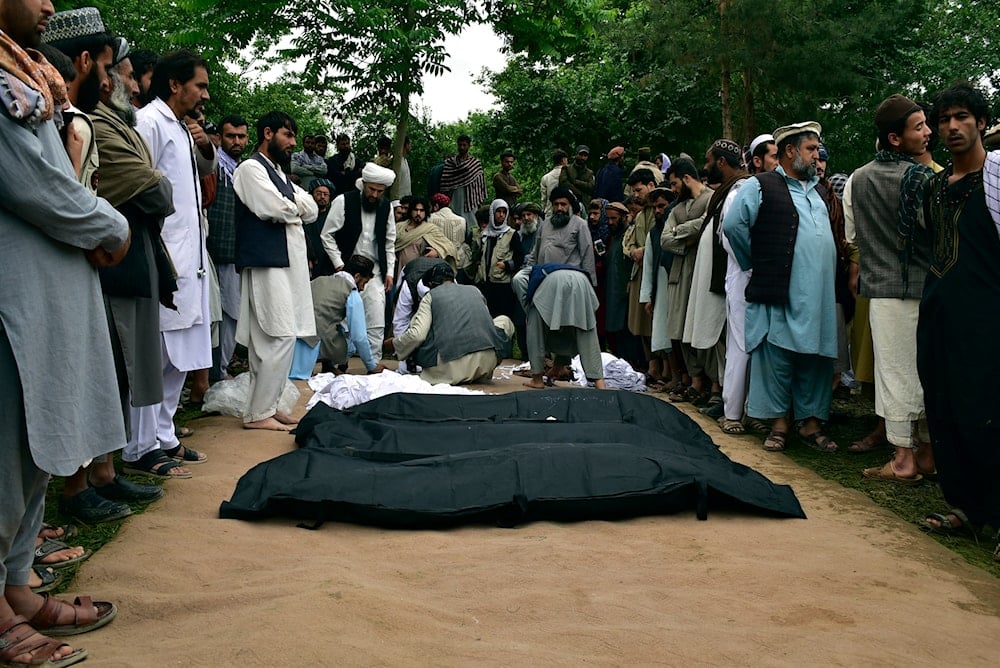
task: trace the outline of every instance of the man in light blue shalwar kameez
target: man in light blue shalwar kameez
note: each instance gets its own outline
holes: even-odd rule
[[[763,174],[748,179],[738,193],[724,221],[724,230],[742,270],[754,270],[747,292],[746,348],[751,354],[750,386],[747,413],[755,418],[774,419],[774,426],[763,447],[769,450],[783,450],[789,429],[789,413],[802,422],[799,433],[806,445],[824,452],[835,452],[837,445],[819,431],[829,414],[832,391],[833,362],[837,356],[834,281],[836,250],[826,205],[816,189],[818,181],[815,170],[821,127],[813,121],[780,128],[774,132],[779,153],[778,178]],[[789,203],[782,190],[782,184],[798,217],[796,228]],[[762,185],[761,179],[777,178]]]

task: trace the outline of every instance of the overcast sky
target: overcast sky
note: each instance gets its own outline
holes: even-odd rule
[[[470,111],[491,109],[495,104],[495,99],[480,86],[472,82],[484,67],[494,71],[502,70],[506,62],[506,56],[500,52],[502,41],[488,25],[476,24],[466,29],[461,35],[452,36],[445,40],[445,49],[450,55],[444,63],[452,70],[441,77],[424,76],[424,94],[416,103],[428,108],[432,121],[445,123],[465,119]]]

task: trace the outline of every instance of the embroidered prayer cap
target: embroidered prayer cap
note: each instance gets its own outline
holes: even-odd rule
[[[584,145],[581,144],[576,147],[576,152],[577,154],[581,154],[581,153],[589,155],[590,153],[590,149],[588,146]]]
[[[822,132],[822,127],[818,122],[812,121],[807,121],[796,123],[780,127],[773,132],[774,140],[778,145],[785,139],[800,134],[810,132],[820,136]]]
[[[911,114],[922,109],[915,101],[898,94],[894,94],[883,101],[875,111],[875,124],[880,134],[890,132],[895,128],[900,121],[906,118]]]
[[[387,187],[393,184],[396,177],[395,173],[391,170],[370,162],[365,165],[362,171],[361,181],[367,183],[383,185]]]
[[[768,142],[774,142],[774,136],[768,133],[758,135],[752,140],[749,147],[749,153],[752,155],[757,148],[762,144]]]
[[[623,216],[628,215],[629,211],[627,207],[623,203],[619,202],[611,202],[606,206],[606,210],[612,209],[621,213]]]
[[[622,146],[616,146],[608,152],[607,156],[609,160],[615,160],[624,156],[625,150]]]
[[[437,193],[431,197],[431,202],[435,203],[442,207],[446,207],[450,205],[450,197],[442,193]]]
[[[824,144],[821,143],[818,150],[819,152],[819,160],[828,161],[829,159],[829,153]]]
[[[85,7],[54,13],[49,20],[42,38],[43,43],[51,43],[106,33],[107,31],[98,9],[94,7]]]
[[[738,160],[742,159],[742,152],[738,144],[733,140],[726,138],[720,138],[713,143],[711,148],[724,154],[729,155],[735,159]]]

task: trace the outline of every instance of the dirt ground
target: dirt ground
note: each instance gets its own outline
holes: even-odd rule
[[[727,455],[794,489],[810,519],[784,520],[717,511],[702,523],[692,513],[615,522],[535,523],[513,529],[474,527],[443,531],[391,531],[329,522],[316,531],[300,529],[289,519],[254,523],[218,519],[219,503],[229,498],[240,476],[253,465],[294,448],[291,435],[243,431],[237,418],[209,417],[191,423],[197,433],[184,442],[210,455],[192,479],[167,481],[167,495],[143,514],[128,519],[117,538],[84,564],[71,592],[119,603],[119,616],[108,628],[72,639],[90,651],[90,666],[491,665],[996,665],[1000,652],[1000,581],[973,566],[861,494],[822,479],[782,455],[762,452],[756,439],[725,436],[704,417],[693,414]],[[521,378],[495,383],[489,391],[517,391]]]

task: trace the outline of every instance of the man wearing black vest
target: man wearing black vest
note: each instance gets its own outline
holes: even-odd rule
[[[454,271],[445,263],[435,265],[424,275],[423,280],[430,290],[423,298],[406,331],[388,342],[400,359],[412,358],[421,369],[420,378],[431,383],[458,384],[489,381],[514,333],[514,326],[509,317],[502,315],[492,319],[481,291],[474,287],[456,284]]]
[[[746,290],[745,343],[751,358],[750,384],[747,414],[756,418],[775,420],[763,447],[768,451],[785,450],[789,427],[789,411],[802,423],[798,435],[807,446],[822,452],[834,452],[838,446],[821,432],[821,423],[828,418],[832,392],[830,380],[837,353],[837,338],[834,283],[837,252],[823,195],[818,188],[815,165],[819,154],[820,124],[811,121],[782,127],[774,132],[779,158],[778,169],[750,177],[738,192],[722,224],[740,268],[753,271]]]
[[[250,393],[243,416],[245,428],[289,431],[296,422],[291,416],[278,411],[278,401],[291,368],[296,338],[316,336],[306,245],[303,224],[315,221],[319,212],[316,203],[308,193],[292,183],[283,169],[289,169],[297,131],[295,120],[283,112],[272,111],[257,121],[257,151],[234,170],[233,188],[238,199],[236,264],[241,273],[241,306],[236,340],[247,346],[251,376]]]
[[[349,191],[334,200],[321,233],[324,248],[337,271],[342,271],[344,264],[343,258],[358,254],[375,261],[376,274],[362,292],[370,346],[376,363],[381,359],[384,334],[386,293],[392,288],[396,260],[395,253],[396,228],[385,192],[395,179],[395,172],[369,162],[364,168],[356,190]]]

